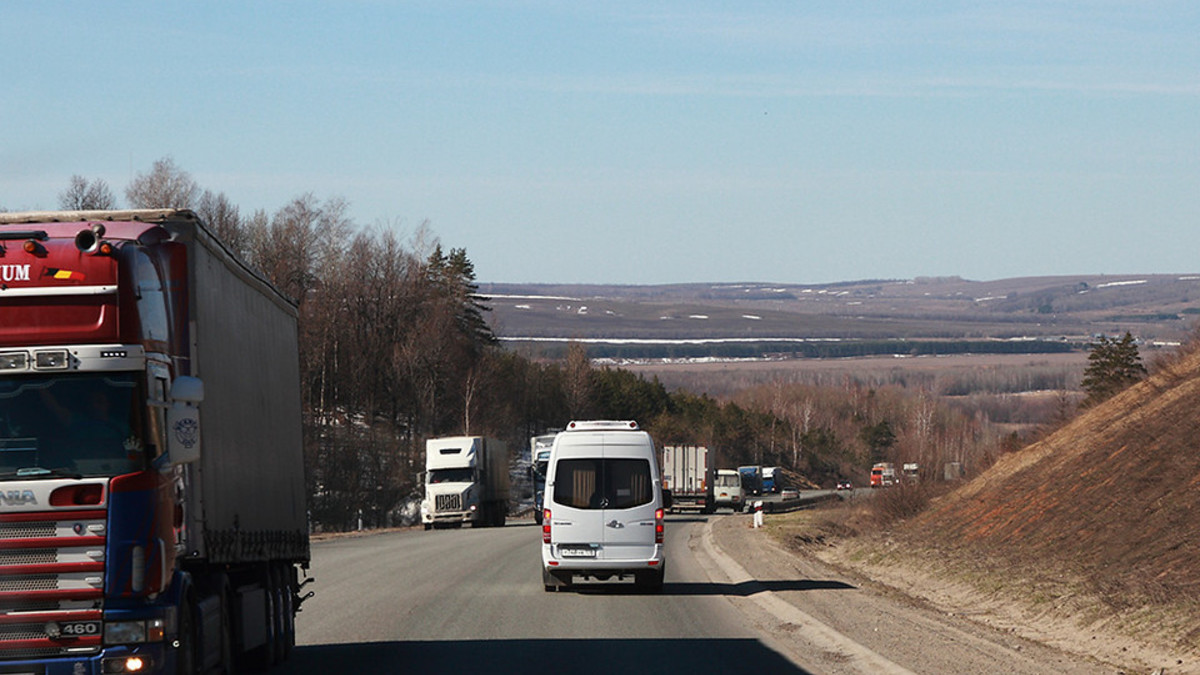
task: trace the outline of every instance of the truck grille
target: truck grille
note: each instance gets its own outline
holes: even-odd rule
[[[435,506],[437,511],[462,511],[462,506],[461,495],[457,494],[444,494],[436,496]]]
[[[0,513],[0,660],[93,653],[101,648],[101,635],[51,637],[47,632],[47,625],[74,622],[101,622],[102,615],[106,513],[102,508]]]

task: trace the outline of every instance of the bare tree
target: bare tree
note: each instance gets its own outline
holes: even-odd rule
[[[194,209],[201,218],[212,230],[217,237],[240,256],[246,257],[248,246],[248,238],[240,216],[238,207],[230,202],[224,193],[215,194],[206,189],[200,197]]]
[[[171,157],[165,157],[155,162],[150,172],[143,174],[138,174],[126,189],[126,197],[133,208],[192,208],[197,202],[200,192],[198,185],[187,172],[177,167]]]
[[[58,194],[59,207],[64,210],[106,210],[116,208],[116,200],[107,183],[101,179],[90,181],[79,175],[73,175],[67,188]]]

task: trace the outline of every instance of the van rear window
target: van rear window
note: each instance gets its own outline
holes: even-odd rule
[[[590,458],[586,459],[566,459],[558,461],[554,490],[554,502],[573,508],[584,509],[625,509],[651,503],[653,496],[649,461],[642,459],[615,459]]]

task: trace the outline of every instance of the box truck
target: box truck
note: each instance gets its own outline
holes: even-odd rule
[[[714,493],[714,478],[715,470],[712,455],[706,446],[677,445],[663,447],[662,456],[663,488],[671,493],[672,511],[688,509],[698,510],[704,513],[711,513],[715,510]]]

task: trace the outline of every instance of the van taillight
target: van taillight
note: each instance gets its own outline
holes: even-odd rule
[[[655,511],[655,544],[661,544],[664,540],[664,509],[660,508]],[[548,533],[548,524],[546,527]],[[548,534],[543,535],[548,537]]]
[[[543,512],[542,532],[543,538],[543,543],[547,544],[551,544],[551,513],[550,509],[544,509]]]

